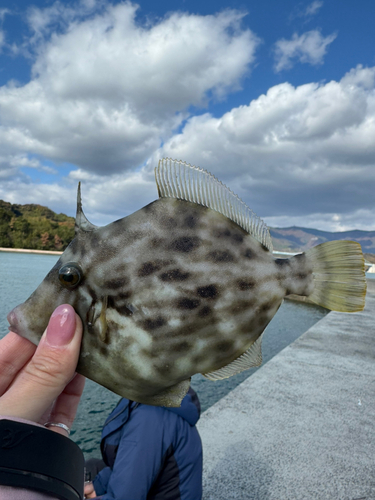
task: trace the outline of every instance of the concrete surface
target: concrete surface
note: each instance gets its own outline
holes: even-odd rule
[[[292,344],[282,351],[248,379],[203,414],[198,426],[204,446],[204,500],[254,499],[259,500],[366,500],[375,499],[375,281],[370,279],[364,312],[350,314],[331,312]]]

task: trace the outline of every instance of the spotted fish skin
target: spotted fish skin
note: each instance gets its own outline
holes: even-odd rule
[[[33,328],[32,337],[36,343],[47,324],[49,316],[58,304],[69,303],[74,307],[84,323],[84,334],[78,371],[121,395],[140,402],[150,402],[153,395],[172,385],[188,379],[193,374],[213,371],[237,358],[257,339],[278,309],[286,293],[302,291],[307,295],[312,285],[311,273],[304,263],[300,262],[298,280],[293,278],[292,266],[276,262],[268,250],[236,224],[219,213],[186,201],[170,199],[160,199],[129,216],[99,229],[79,233],[37,290],[22,307],[22,316],[28,319],[29,329]],[[78,262],[85,277],[76,289],[69,291],[60,286],[57,272],[66,262]],[[104,337],[100,331],[100,315],[105,300],[106,329]]]
[[[77,371],[120,395],[142,403],[177,407],[188,390],[191,375],[201,373],[212,379],[224,378],[261,363],[260,346],[263,332],[288,293],[308,296],[317,303],[333,310],[355,312],[363,309],[366,286],[363,256],[359,245],[354,242],[328,242],[287,260],[273,258],[268,229],[239,198],[206,171],[181,162],[163,161],[156,170],[159,199],[127,217],[100,228],[92,225],[83,215],[79,188],[77,204],[76,236],[41,284],[27,301],[9,313],[10,328],[37,344],[55,307],[64,303],[71,304],[82,319],[84,331]]]

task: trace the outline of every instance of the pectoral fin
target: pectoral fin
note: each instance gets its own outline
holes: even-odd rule
[[[103,297],[101,313],[97,322],[98,324],[98,331],[100,339],[103,343],[108,343],[107,333],[108,329],[106,318],[106,313],[108,301],[108,297],[106,296],[104,297]]]
[[[108,329],[106,317],[106,313],[108,301],[108,297],[104,296],[101,302],[93,302],[88,312],[86,317],[88,326],[90,330],[99,336],[100,340],[104,343],[108,343]]]

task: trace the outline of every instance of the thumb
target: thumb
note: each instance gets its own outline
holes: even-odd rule
[[[71,306],[66,304],[58,307],[51,316],[48,326],[42,337],[33,357],[23,369],[7,392],[3,395],[2,400],[6,405],[7,415],[23,418],[37,422],[64,389],[74,375],[78,360],[82,335],[82,322]]]

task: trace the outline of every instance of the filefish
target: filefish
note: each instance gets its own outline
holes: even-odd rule
[[[8,314],[10,329],[37,344],[47,325],[51,314],[57,306],[65,303],[73,306],[83,322],[84,331],[77,371],[121,396],[149,405],[178,406],[189,388],[191,376],[199,372],[212,380],[224,379],[261,363],[261,343],[264,330],[279,308],[285,296],[295,294],[308,297],[314,302],[332,310],[354,312],[364,309],[366,286],[363,257],[359,243],[348,241],[337,241],[324,243],[288,259],[273,258],[271,237],[267,226],[235,194],[208,172],[184,162],[163,158],[155,170],[159,199],[128,216],[103,227],[97,227],[89,222],[82,209],[80,184],[77,199],[76,235],[44,280],[28,299]]]

